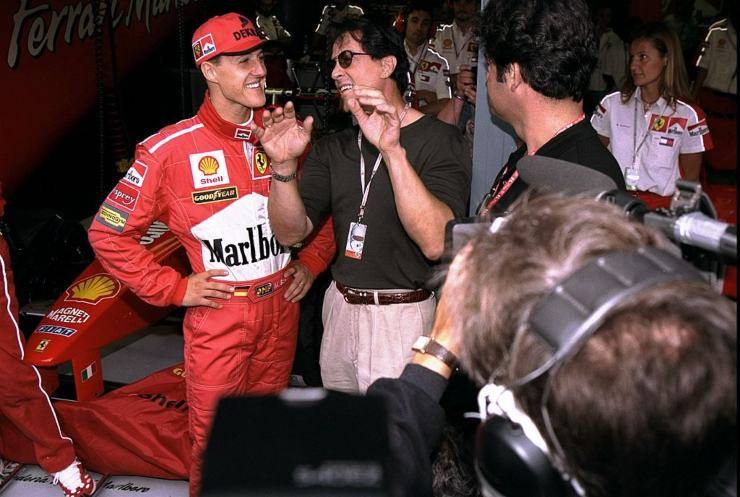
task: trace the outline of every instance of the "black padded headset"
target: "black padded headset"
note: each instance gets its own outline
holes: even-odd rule
[[[642,247],[636,251],[607,253],[590,262],[563,280],[543,299],[534,307],[529,319],[530,330],[550,349],[550,357],[533,371],[508,386],[507,390],[518,388],[538,378],[557,367],[580,350],[583,345],[601,326],[614,308],[629,297],[658,285],[674,281],[706,281],[693,266],[665,251],[652,247]],[[558,458],[566,460],[550,422],[546,407],[550,378],[541,401],[543,417],[555,457],[547,454],[525,434],[522,425],[512,421],[511,416],[491,415],[479,427],[476,439],[476,469],[484,496],[527,497],[558,497],[584,493],[578,482],[552,463]]]

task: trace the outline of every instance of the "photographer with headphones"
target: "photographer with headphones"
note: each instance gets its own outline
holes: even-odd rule
[[[668,252],[669,242],[650,228],[631,222],[618,208],[592,199],[543,196],[521,201],[511,215],[485,227],[458,253],[449,269],[430,338],[421,339],[413,346],[417,352],[398,380],[378,379],[367,392],[385,396],[391,416],[394,465],[404,477],[397,495],[430,495],[428,461],[445,417],[438,403],[459,356],[461,367],[482,387],[479,397],[481,420],[476,442],[476,468],[484,495],[531,496],[586,495],[590,497],[696,496],[713,478],[724,461],[736,453],[737,307],[712,289],[692,266]]]

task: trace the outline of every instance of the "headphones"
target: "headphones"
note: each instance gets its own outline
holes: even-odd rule
[[[635,251],[607,253],[590,262],[557,284],[549,294],[534,306],[528,321],[530,330],[550,349],[550,356],[544,363],[507,387],[490,384],[481,389],[478,400],[482,422],[476,434],[476,471],[485,497],[561,497],[576,494],[584,497],[585,491],[576,479],[568,473],[565,456],[549,419],[547,404],[552,379],[561,365],[579,351],[587,340],[599,329],[614,308],[634,295],[661,284],[676,281],[705,281],[700,272],[688,263],[663,250],[652,247],[642,247]],[[541,377],[550,371],[540,404],[544,422],[551,445],[550,447],[529,416],[517,407],[512,391]]]
[[[405,36],[409,14],[415,10],[423,10],[427,11],[426,9],[418,8],[418,9],[413,5],[408,5],[399,11],[392,25],[397,32],[403,36]],[[428,39],[434,38],[436,34],[437,28],[436,24],[433,19],[433,11],[428,11],[431,16],[431,21],[429,29],[425,38]]]

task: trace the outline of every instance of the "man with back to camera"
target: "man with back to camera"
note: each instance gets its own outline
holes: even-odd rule
[[[102,265],[145,301],[158,306],[178,305],[188,307],[184,322],[186,382],[191,443],[190,494],[196,496],[200,485],[201,458],[217,402],[224,395],[266,394],[276,392],[287,386],[296,345],[299,300],[306,294],[316,275],[326,268],[334,253],[331,230],[328,223],[300,254],[299,261],[291,262],[290,251],[275,240],[266,206],[270,182],[270,163],[249,125],[254,121],[261,122],[266,72],[262,48],[266,42],[248,18],[232,13],[211,18],[197,29],[192,40],[193,56],[209,87],[197,116],[164,128],[138,145],[134,164],[104,201],[90,229],[89,238]],[[152,255],[138,241],[155,218],[165,222],[185,248],[194,273],[187,277],[153,261]]]
[[[444,284],[431,339],[437,350],[427,344],[425,353],[417,352],[398,380],[382,379],[371,385],[367,393],[382,395],[388,402],[391,425],[392,466],[399,471],[403,496],[431,496],[429,458],[446,419],[439,402],[458,356],[462,367],[479,385],[508,388],[517,409],[530,418],[549,454],[550,464],[573,477],[588,497],[669,496],[691,497],[711,481],[724,461],[736,451],[737,305],[717,293],[704,281],[671,281],[650,285],[608,310],[592,336],[563,363],[520,387],[511,386],[544,363],[551,352],[536,334],[530,320],[534,308],[576,272],[603,255],[649,247],[664,249],[670,245],[662,235],[643,225],[632,223],[618,208],[592,199],[545,196],[521,203],[494,234],[486,225],[454,259]],[[542,415],[545,404],[551,430]]]
[[[433,8],[429,3],[421,0],[414,0],[406,5],[401,12],[396,27],[404,37],[404,45],[409,62],[409,68],[416,93],[419,110],[426,114],[435,115],[444,107],[451,97],[448,63],[440,54],[431,48],[429,36],[433,23]]]
[[[525,155],[539,155],[563,160],[585,166],[611,177],[621,190],[625,188],[624,179],[618,163],[600,140],[583,113],[583,101],[598,54],[595,35],[586,4],[581,0],[556,0],[544,3],[533,0],[491,0],[483,11],[478,33],[486,59],[486,87],[490,111],[511,125],[523,143],[511,156],[497,176],[489,192],[478,208],[478,214],[485,215],[493,211],[505,211],[528,187],[516,171],[516,162]]]
[[[351,112],[360,125],[320,139],[310,150],[299,186],[294,182],[295,162],[309,141],[311,121],[307,118],[304,129],[297,124],[292,102],[264,116],[264,129],[252,125],[273,162],[273,185],[268,206],[276,235],[283,245],[295,243],[307,236],[331,213],[340,250],[332,269],[334,281],[324,299],[324,326],[320,364],[324,387],[347,392],[362,392],[378,377],[397,377],[410,356],[411,343],[430,329],[436,300],[426,287],[432,264],[442,253],[446,222],[465,213],[470,181],[470,161],[462,137],[455,128],[407,106],[402,97],[408,81],[408,64],[399,33],[362,19],[344,24],[332,44],[333,78],[345,110]],[[399,334],[399,322],[406,325]]]

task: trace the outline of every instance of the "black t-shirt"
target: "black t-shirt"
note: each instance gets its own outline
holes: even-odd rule
[[[353,127],[322,138],[314,145],[305,162],[299,188],[308,216],[315,227],[329,214],[333,218],[337,249],[337,258],[332,268],[333,278],[344,285],[359,288],[386,289],[412,289],[424,287],[430,275],[431,263],[404,230],[396,208],[395,199],[389,174],[384,163],[381,164],[371,184],[363,221],[367,225],[362,260],[357,260],[344,255],[350,223],[356,222],[362,197],[360,174],[360,157],[357,142],[358,127]],[[455,218],[465,216],[470,190],[471,167],[469,152],[461,134],[455,127],[427,115],[401,129],[400,143],[406,151],[408,160],[430,193],[450,208]],[[379,151],[363,137],[362,143],[366,183],[370,178]]]
[[[601,142],[587,119],[584,119],[554,137],[540,148],[535,155],[543,156],[562,160],[581,165],[602,173],[612,178],[620,189],[625,189],[624,178],[618,163],[612,154]],[[491,192],[499,191],[516,171],[516,164],[527,152],[525,144],[511,154],[506,164],[499,173],[492,186]],[[502,212],[508,209],[529,186],[520,176],[501,197],[492,210],[496,212]]]

